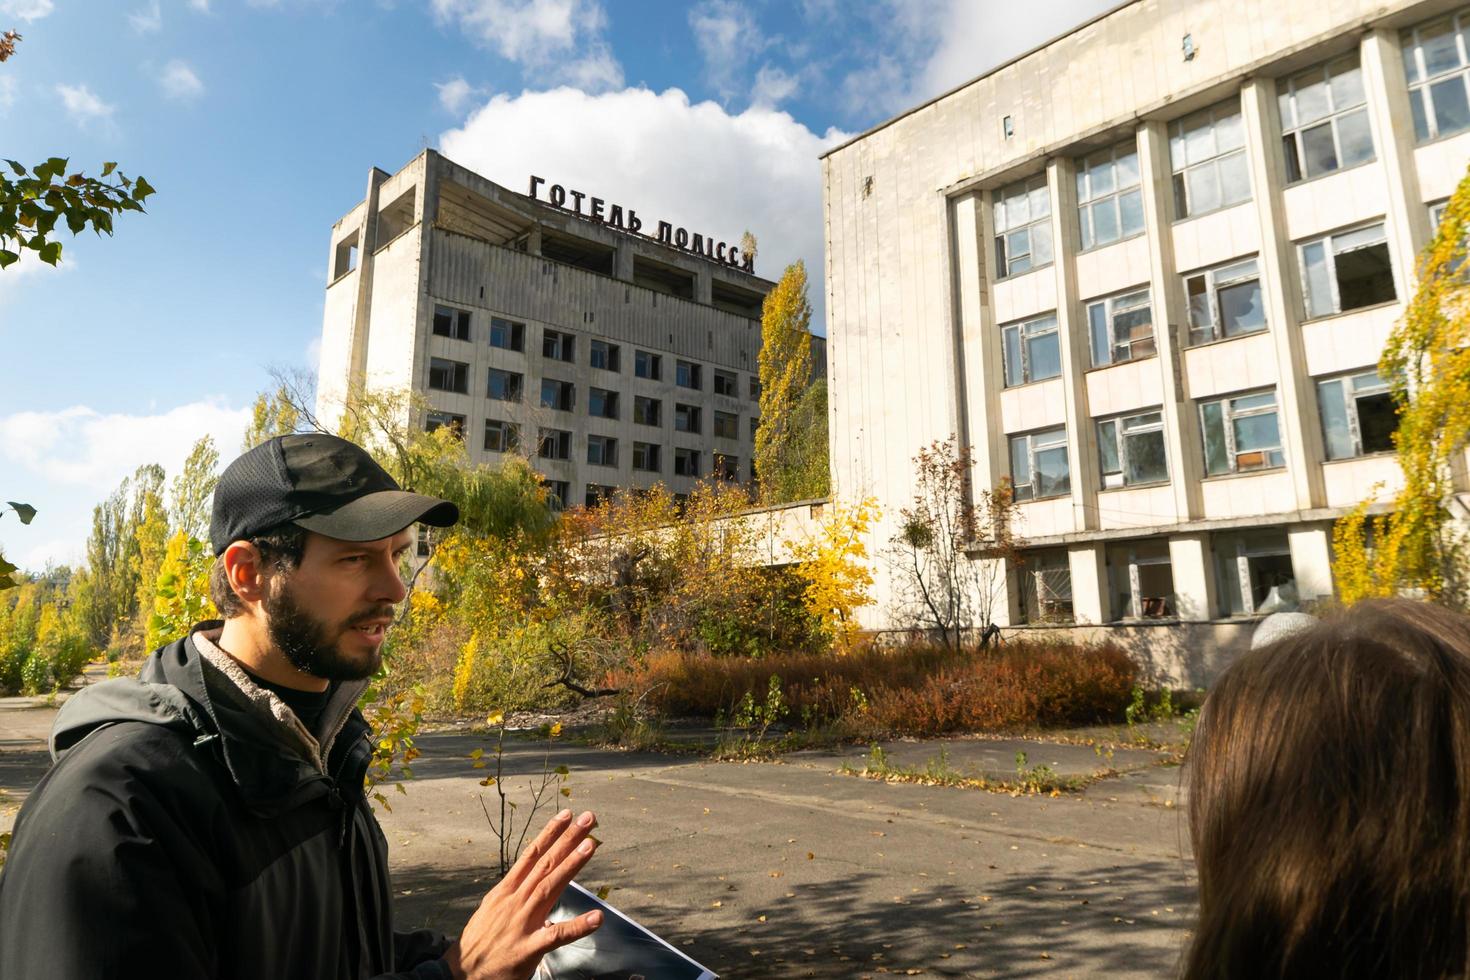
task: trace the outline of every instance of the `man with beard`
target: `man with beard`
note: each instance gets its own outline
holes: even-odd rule
[[[455,504],[404,490],[357,445],[323,433],[275,437],[232,462],[217,482],[210,535],[216,557],[210,591],[223,620],[207,622],[151,654],[139,677],[101,682],[71,697],[60,712],[50,741],[55,764],[27,799],[17,819],[8,862],[0,876],[0,977],[70,980],[141,976],[177,978],[528,978],[545,952],[591,933],[602,921],[596,912],[552,925],[547,918],[561,891],[594,852],[593,814],[558,813],[502,881],[486,895],[456,942],[426,931],[393,932],[385,839],[364,797],[364,776],[372,754],[371,731],[355,705],[381,661],[384,637],[406,592],[399,570],[420,522],[444,528],[458,521]]]

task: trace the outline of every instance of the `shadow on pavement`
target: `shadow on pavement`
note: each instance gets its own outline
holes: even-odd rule
[[[1167,976],[1175,973],[1194,900],[1194,884],[1181,863],[1154,861],[1123,866],[1099,865],[1082,875],[1007,875],[981,896],[943,882],[917,892],[869,871],[799,888],[795,896],[770,907],[761,923],[750,910],[716,909],[704,895],[680,908],[674,896],[688,892],[686,879],[648,877],[627,887],[663,898],[628,906],[629,912],[653,930],[726,978],[755,977],[851,978],[922,971],[923,975],[1025,978],[1047,976]],[[399,928],[430,927],[455,933],[473,910],[487,884],[425,866],[398,870],[393,879]],[[619,906],[617,891],[609,899]]]

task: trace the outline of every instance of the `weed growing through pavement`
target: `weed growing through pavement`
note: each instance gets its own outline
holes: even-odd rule
[[[503,712],[497,711],[487,716],[487,725],[494,730],[494,745],[491,753],[495,772],[480,779],[480,785],[495,788],[499,803],[497,820],[485,802],[484,794],[480,794],[481,805],[491,829],[499,843],[499,876],[503,877],[518,858],[528,832],[535,822],[538,812],[561,797],[570,798],[569,769],[564,765],[551,766],[550,753],[553,741],[561,734],[562,726],[560,722],[541,727],[539,734],[545,738],[545,749],[540,774],[528,777],[527,784],[531,794],[530,806],[524,815],[518,814],[519,804],[507,796],[504,777],[505,718]],[[469,754],[474,770],[487,768],[485,748],[479,746]]]
[[[898,766],[892,763],[887,752],[880,745],[874,744],[860,769],[846,762],[839,769],[844,774],[885,781],[975,789],[1011,795],[1049,795],[1055,797],[1065,792],[1079,792],[1091,783],[1113,774],[1111,769],[1101,770],[1089,776],[1060,776],[1047,765],[1027,767],[1025,752],[1017,753],[1017,776],[1015,780],[991,779],[981,776],[968,776],[953,768],[946,748],[921,767]]]

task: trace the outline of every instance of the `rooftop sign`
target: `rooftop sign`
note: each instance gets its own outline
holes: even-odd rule
[[[642,235],[643,222],[633,209],[609,203],[604,199],[556,184],[547,185],[544,198],[540,193],[547,181],[542,176],[530,175],[529,196],[533,199],[595,222],[653,239],[665,245],[753,274],[754,256],[742,254],[739,247],[700,233],[690,233],[685,227],[676,227],[663,220],[657,221],[657,232],[652,235]]]

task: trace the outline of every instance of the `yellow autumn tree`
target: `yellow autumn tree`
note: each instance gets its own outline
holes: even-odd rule
[[[1465,538],[1450,519],[1447,504],[1454,491],[1453,473],[1470,437],[1470,287],[1463,267],[1470,224],[1470,178],[1467,174],[1451,198],[1434,239],[1419,257],[1417,291],[1388,339],[1378,371],[1392,386],[1400,423],[1393,439],[1404,483],[1385,514],[1369,515],[1370,499],[1338,521],[1333,531],[1334,573],[1342,601],[1349,604],[1363,598],[1409,593],[1462,608],[1467,603]]]
[[[192,625],[218,616],[209,594],[209,578],[215,559],[205,544],[180,529],[168,539],[164,556],[153,585],[151,606],[148,610],[145,650],[151,651],[186,634]]]
[[[788,266],[776,287],[765,298],[762,315],[762,346],[759,354],[760,400],[760,423],[756,431],[754,463],[762,503],[768,504],[825,496],[828,491],[825,385],[819,392],[813,392],[810,324],[811,310],[807,297],[807,277],[803,261]]]
[[[864,539],[879,513],[876,498],[869,497],[851,506],[834,504],[814,537],[787,543],[798,563],[794,570],[804,583],[803,602],[809,614],[817,620],[823,635],[837,652],[847,652],[858,631],[855,610],[872,602],[869,590],[873,583]]]

